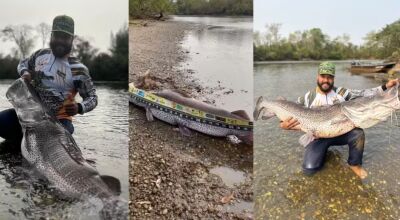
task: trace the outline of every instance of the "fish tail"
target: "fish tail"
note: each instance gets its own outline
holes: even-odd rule
[[[253,116],[254,120],[258,120],[261,110],[262,112],[263,106],[262,108],[262,103],[264,100],[263,96],[261,96],[257,99],[255,109],[253,113]]]

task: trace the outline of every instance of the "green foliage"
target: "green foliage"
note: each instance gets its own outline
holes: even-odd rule
[[[131,18],[161,18],[165,16],[167,14],[174,11],[173,8],[173,4],[172,0],[129,0],[129,14]]]
[[[281,24],[270,24],[266,25],[266,33],[255,32],[254,37],[254,60],[258,61],[277,60],[305,60],[310,59],[314,60],[331,59],[337,60],[348,59],[385,59],[400,60],[400,19],[392,24],[388,25],[378,32],[372,31],[366,35],[364,44],[360,46],[355,45],[350,42],[350,37],[346,34],[337,37],[332,40],[318,28],[302,31],[297,31],[291,34],[286,38],[281,38],[279,34]]]
[[[253,15],[253,0],[176,0],[175,6],[177,14],[182,15]]]
[[[323,33],[321,29],[317,28],[313,28],[309,30],[292,32],[287,38],[281,38],[279,34],[280,24],[270,24],[266,26],[266,31],[263,35],[257,31],[254,35],[254,61],[279,60],[319,60],[328,59],[339,60],[346,59],[377,58],[377,52],[374,48],[376,47],[376,43],[370,42],[368,47],[364,46],[360,47],[351,43],[349,36],[345,34],[337,37],[331,40],[329,36]],[[375,34],[370,34],[369,38],[376,39]]]
[[[382,59],[386,59],[387,58],[391,59],[396,60],[400,59],[400,19],[388,25],[378,32],[372,32],[367,35],[366,40],[367,40],[366,45],[363,49],[370,53],[374,52],[375,57]]]

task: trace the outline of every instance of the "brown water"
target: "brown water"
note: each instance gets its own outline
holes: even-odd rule
[[[366,141],[364,154],[363,165],[369,174],[368,178],[362,181],[355,176],[347,166],[348,146],[335,146],[330,148],[324,168],[314,176],[308,177],[303,175],[301,167],[303,158],[304,148],[298,144],[298,139],[303,132],[285,131],[279,128],[279,121],[275,118],[267,121],[256,121],[255,126],[255,163],[254,170],[255,184],[254,188],[256,200],[255,210],[257,219],[384,219],[398,219],[400,215],[400,165],[399,161],[400,145],[400,128],[392,125],[390,121],[381,123],[366,130]],[[282,96],[294,101],[316,86],[316,80],[317,62],[293,63],[265,63],[254,66],[254,73],[255,99],[261,95],[271,99]],[[348,72],[349,62],[337,62],[337,69],[335,85],[355,89],[371,88],[381,85],[385,77],[365,77],[361,75],[352,75]]]
[[[95,159],[95,166],[101,175],[110,175],[120,179],[122,190],[121,198],[129,201],[128,180],[128,104],[126,87],[126,83],[96,83],[96,88],[99,99],[99,104],[93,111],[76,117],[74,122],[75,132],[73,135],[85,158]],[[101,204],[97,201],[81,202],[69,202],[61,200],[52,194],[50,189],[43,182],[31,179],[26,175],[28,171],[22,165],[21,160],[21,156],[7,153],[0,153],[0,219],[38,219],[41,217],[49,217],[57,219],[99,219],[98,212],[101,208]],[[12,81],[10,80],[0,80],[0,111],[12,107],[5,97],[5,93]],[[7,145],[3,141],[0,137],[0,149],[20,147]]]
[[[244,182],[246,177],[244,172],[237,170],[231,169],[233,168],[220,166],[219,167],[215,167],[210,170],[210,173],[214,174],[219,176],[225,184],[226,185],[229,187],[233,187],[235,185],[239,185]]]

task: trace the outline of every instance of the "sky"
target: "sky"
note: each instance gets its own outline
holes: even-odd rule
[[[61,14],[65,14],[71,16],[75,22],[75,34],[84,38],[90,40],[91,45],[103,52],[107,51],[111,45],[111,32],[115,33],[123,26],[128,24],[128,0],[66,0],[62,1],[58,0],[14,0],[10,1],[1,1],[0,6],[0,30],[9,25],[16,25],[27,24],[36,27],[39,23],[44,22],[51,25],[54,17]],[[5,55],[11,53],[11,48],[16,46],[12,43],[0,40],[0,53]],[[40,49],[42,44],[38,36],[36,49]]]
[[[282,24],[280,32],[281,36],[287,37],[291,33],[298,30],[302,31],[314,28],[321,28],[322,32],[329,35],[332,38],[347,33],[351,38],[351,42],[358,45],[363,43],[363,39],[367,33],[373,30],[379,30],[388,24],[400,19],[400,0],[388,0],[384,1],[372,0],[353,0],[349,1],[343,0],[304,0],[300,1],[292,0],[254,0],[254,31],[265,31],[265,24],[278,23]]]

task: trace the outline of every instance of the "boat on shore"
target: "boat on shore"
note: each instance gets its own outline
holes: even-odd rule
[[[396,65],[396,62],[392,62],[376,63],[362,63],[354,61],[351,63],[350,72],[355,74],[370,73],[386,73]]]

